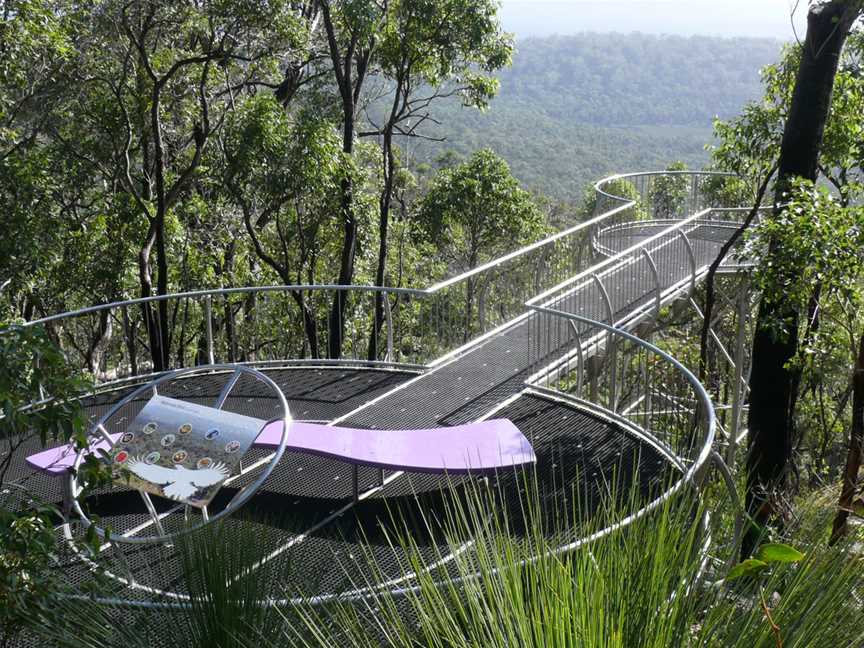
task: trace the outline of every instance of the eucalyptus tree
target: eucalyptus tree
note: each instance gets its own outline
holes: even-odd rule
[[[717,143],[712,150],[713,163],[723,170],[732,171],[755,187],[768,175],[779,156],[784,127],[789,113],[797,71],[801,64],[803,50],[799,45],[789,44],[784,47],[779,62],[761,69],[764,97],[745,105],[740,115],[729,120],[715,120],[714,132]],[[829,181],[843,201],[847,202],[845,195],[850,185],[861,180],[864,163],[864,151],[861,115],[864,110],[864,75],[860,62],[864,54],[864,33],[856,30],[850,33],[841,53],[817,164],[819,175]]]
[[[858,484],[858,476],[864,445],[864,322],[861,315],[864,281],[864,207],[846,205],[843,196],[831,195],[825,187],[816,188],[810,181],[799,181],[793,185],[788,206],[781,214],[760,224],[757,244],[764,247],[781,244],[788,254],[773,256],[771,264],[760,269],[753,278],[764,299],[782,300],[790,308],[803,313],[812,299],[812,286],[819,284],[819,309],[822,325],[817,332],[804,341],[797,357],[790,360],[790,365],[812,376],[813,410],[820,426],[830,433],[837,426],[849,428],[849,443],[839,509],[834,525],[834,539],[844,532]],[[851,400],[851,421],[842,415]]]
[[[344,176],[352,173],[351,160],[343,155],[338,137],[331,121],[308,109],[290,112],[284,110],[276,96],[263,92],[250,99],[231,116],[222,143],[224,180],[231,202],[239,208],[245,229],[252,243],[255,254],[285,284],[315,284],[324,256],[332,242],[338,240],[338,228],[334,226],[333,213],[339,209],[339,187]],[[312,357],[320,357],[316,315],[301,290],[289,292],[301,311],[308,343]],[[323,271],[330,271],[325,263]]]
[[[113,195],[113,213],[121,215],[125,229],[113,232],[119,239],[133,235],[137,240],[137,281],[141,298],[167,294],[178,270],[172,275],[173,238],[182,241],[181,204],[188,198],[196,182],[208,172],[202,164],[207,148],[223,126],[227,109],[240,92],[258,83],[278,80],[281,57],[303,43],[302,28],[290,2],[199,3],[138,0],[123,3],[111,0],[93,6],[86,21],[78,25],[69,74],[58,82],[66,85],[65,101],[55,112],[52,139],[63,146],[69,158],[89,168],[77,178],[94,195]],[[171,340],[168,303],[161,300],[155,308],[148,304],[142,308],[154,370],[167,368]]]
[[[319,0],[320,14],[326,37],[326,51],[329,58],[333,82],[337,90],[341,111],[342,149],[346,156],[353,156],[357,134],[357,122],[363,96],[364,86],[371,71],[373,57],[378,44],[388,5],[387,0],[381,3],[370,0]],[[340,205],[339,216],[343,232],[343,238],[337,283],[341,285],[350,285],[354,275],[359,225],[355,207],[355,186],[351,176],[345,176],[340,183]],[[345,313],[347,301],[342,291],[336,291],[329,318],[328,354],[332,359],[341,356]]]
[[[44,265],[44,252],[56,248],[55,241],[60,229],[58,211],[47,204],[49,195],[56,184],[48,169],[50,156],[42,145],[43,128],[56,92],[51,82],[64,68],[70,59],[72,34],[81,13],[62,3],[36,2],[7,0],[0,7],[0,210],[2,214],[3,234],[0,238],[0,295],[16,315],[30,318],[37,310],[32,289],[40,270]]]
[[[330,64],[329,68],[341,108],[342,148],[345,155],[354,156],[356,138],[362,135],[380,137],[382,145],[381,188],[379,198],[379,243],[376,283],[384,285],[386,268],[388,231],[397,168],[394,153],[394,136],[419,136],[424,123],[433,119],[429,110],[431,103],[440,97],[460,95],[466,105],[484,106],[498,86],[488,73],[508,63],[511,51],[510,39],[502,33],[497,18],[497,4],[489,0],[446,0],[439,2],[412,0],[321,0],[319,7]],[[351,176],[345,176],[340,185],[340,215],[343,239],[337,284],[350,284],[354,276],[360,223],[354,206],[355,188]],[[382,78],[387,86],[385,102],[389,105],[379,123],[374,117],[370,126],[364,124],[362,110],[374,98],[369,90],[369,78]],[[347,303],[338,292],[329,316],[329,355],[336,358],[341,353],[343,320]],[[383,319],[382,302],[379,296],[369,353],[375,356],[377,332]]]
[[[792,415],[796,378],[790,364],[797,352],[799,329],[799,313],[783,294],[766,293],[760,300],[753,343],[748,422],[747,493],[747,508],[757,524],[766,524],[777,512],[776,492],[784,490],[792,459]],[[778,179],[775,188],[775,207],[771,219],[782,219],[786,200],[796,179],[816,180],[826,122],[829,117],[834,80],[845,41],[853,24],[862,12],[861,0],[835,0],[812,4],[808,12],[808,27],[779,149]],[[763,263],[770,267],[792,252],[773,237],[769,242]],[[746,554],[756,543],[756,532],[750,533],[743,549]],[[781,277],[781,282],[793,277]]]
[[[648,195],[654,218],[663,219],[673,218],[680,215],[686,204],[688,198],[690,178],[685,175],[677,175],[676,172],[686,171],[687,167],[683,162],[677,161],[667,166],[665,170],[673,173],[661,175],[652,179],[649,190]]]
[[[456,166],[440,170],[422,200],[416,217],[418,226],[453,272],[469,270],[539,236],[544,230],[544,218],[530,194],[521,188],[504,160],[488,149],[480,149],[465,162]],[[473,314],[475,298],[480,297],[479,315],[482,321],[484,313],[483,300],[489,277],[488,273],[482,278],[470,277],[465,283],[464,335],[467,340],[473,331]]]
[[[497,15],[497,3],[492,0],[442,0],[438,2],[423,0],[395,0],[387,5],[374,65],[386,81],[386,94],[379,100],[387,106],[381,119],[370,118],[372,128],[359,135],[380,137],[382,183],[378,203],[378,255],[375,279],[376,285],[384,287],[388,248],[388,235],[391,209],[398,170],[393,137],[425,137],[423,127],[428,122],[436,122],[430,109],[435,101],[457,96],[465,107],[485,108],[498,89],[498,81],[489,74],[510,63],[512,51],[511,37],[502,32]],[[368,352],[369,359],[377,359],[377,338],[383,319],[383,293],[377,293],[374,320]]]

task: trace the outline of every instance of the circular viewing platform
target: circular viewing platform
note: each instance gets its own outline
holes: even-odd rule
[[[63,349],[89,351],[79,359],[98,381],[94,393],[81,398],[87,415],[95,421],[136,388],[171,368],[243,363],[262,372],[284,392],[293,420],[380,430],[417,430],[417,447],[424,447],[424,430],[503,417],[512,421],[532,444],[537,462],[488,474],[449,475],[382,469],[289,450],[238,514],[219,520],[220,542],[255,534],[257,549],[276,570],[266,570],[282,603],[290,590],[312,601],[361,596],[375,588],[398,592],[416,585],[418,577],[393,539],[406,532],[421,555],[425,573],[447,580],[453,548],[447,544],[446,521],[454,505],[478,489],[490,496],[515,537],[523,533],[525,484],[535,487],[541,516],[563,552],[582,545],[597,511],[620,510],[620,520],[600,533],[612,532],[690,486],[710,461],[715,430],[714,410],[706,391],[686,368],[663,351],[627,332],[657,314],[665,302],[690,290],[742,215],[738,209],[698,210],[697,190],[666,219],[639,209],[639,199],[620,197],[598,185],[598,215],[564,232],[428,289],[380,288],[365,286],[277,286],[201,291],[103,305],[36,320]],[[171,605],[185,598],[182,557],[173,543],[119,548],[104,544],[97,566],[74,551],[72,542],[61,568],[71,584],[83,584],[95,568],[111,577],[113,599],[133,604]],[[132,489],[117,483],[86,495],[81,504],[116,536],[146,534],[155,517]],[[63,504],[63,480],[28,470],[24,459],[41,448],[33,437],[19,446],[9,468],[12,481],[47,503]],[[278,415],[278,401],[245,376],[231,390],[223,409],[266,421]],[[224,370],[173,381],[164,395],[199,404],[212,403],[226,382]],[[254,448],[244,458],[241,473],[230,476],[211,504],[211,515],[222,511],[268,460],[268,451]],[[168,500],[154,498],[155,514],[166,531],[183,529],[189,511]],[[116,432],[135,417],[148,399],[142,396],[124,405],[106,432]],[[341,312],[338,359],[323,358],[331,344],[327,313]],[[68,541],[81,537],[81,527],[72,516],[57,529]],[[465,302],[468,281],[487,286],[479,303]],[[380,570],[372,583],[357,556],[373,559]],[[646,197],[656,198],[646,180],[636,180]],[[686,180],[697,188],[702,173]]]

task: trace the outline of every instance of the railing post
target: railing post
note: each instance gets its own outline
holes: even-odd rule
[[[360,489],[359,482],[359,468],[357,464],[352,464],[352,499],[356,504],[359,500]]]
[[[582,346],[581,337],[578,331],[578,328],[573,320],[568,319],[568,322],[576,339],[578,364],[576,390],[577,396],[581,396],[583,383],[584,361],[584,352]]]
[[[209,293],[205,298],[205,326],[208,360],[208,364],[215,364],[215,357],[213,340],[212,317],[212,297]]]
[[[655,284],[655,297],[654,320],[655,327],[658,319],[661,305],[661,287],[658,269],[650,253],[646,248],[642,248],[641,252],[646,260],[654,278]]]
[[[385,359],[388,362],[392,362],[394,358],[393,349],[393,328],[391,308],[389,300],[389,296],[386,291],[382,291],[382,296],[383,300],[385,317],[387,328],[387,349]]]
[[[678,236],[682,238],[690,260],[691,268],[691,283],[690,290],[691,294],[695,292],[696,270],[696,256],[689,238],[683,233],[685,232],[678,230]]]
[[[739,434],[744,389],[743,380],[743,370],[746,335],[746,329],[747,307],[749,303],[748,294],[748,288],[746,282],[739,294],[737,302],[737,325],[736,344],[734,360],[734,384],[729,441],[727,452],[726,462],[729,466],[734,468],[737,448],[737,441]]]
[[[617,345],[611,333],[607,331],[607,352],[609,357],[610,371],[610,382],[609,409],[614,412],[617,408],[617,402],[618,398],[617,389]],[[599,289],[607,310],[607,317],[609,325],[613,327],[615,326],[613,306],[607,290],[598,275],[595,273],[591,276]]]

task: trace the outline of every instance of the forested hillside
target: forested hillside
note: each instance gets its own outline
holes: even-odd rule
[[[0,648],[250,648],[353,646],[519,648],[718,646],[733,648],[864,646],[864,0],[813,0],[806,4],[807,32],[788,46],[769,40],[595,34],[514,41],[499,19],[503,0],[0,0]],[[748,22],[727,3],[660,0],[686,17],[709,5],[733,21]],[[638,1],[569,1],[574,20]],[[660,166],[666,170],[611,179],[586,195],[590,183],[606,175]]]
[[[715,115],[725,119],[740,112],[744,103],[761,95],[759,69],[779,58],[780,43],[767,39],[652,36],[641,34],[583,34],[570,37],[531,38],[518,42],[512,67],[499,73],[500,91],[486,113],[462,109],[456,101],[437,111],[441,126],[427,129],[430,134],[446,138],[446,142],[411,143],[413,158],[430,162],[444,150],[451,149],[462,155],[487,145],[507,159],[517,177],[534,190],[562,199],[578,199],[586,183],[612,172],[662,166],[677,158],[696,168],[709,159],[703,147],[711,138],[711,123]]]

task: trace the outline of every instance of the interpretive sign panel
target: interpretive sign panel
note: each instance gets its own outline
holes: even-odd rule
[[[117,442],[109,459],[116,479],[127,482],[131,487],[198,507],[206,506],[212,499],[225,479],[236,472],[242,457],[255,440],[263,425],[262,420],[163,396],[157,395],[151,398]]]

